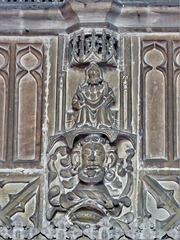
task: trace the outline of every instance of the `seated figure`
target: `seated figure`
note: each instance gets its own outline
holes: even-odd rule
[[[112,128],[113,120],[112,113],[110,107],[114,102],[114,94],[112,90],[109,86],[108,83],[101,78],[101,71],[99,67],[95,63],[91,63],[91,64],[87,71],[87,79],[85,83],[81,85],[79,85],[77,90],[74,96],[73,95],[72,106],[73,110],[77,113],[75,119],[75,124],[73,127],[84,127],[107,128]]]

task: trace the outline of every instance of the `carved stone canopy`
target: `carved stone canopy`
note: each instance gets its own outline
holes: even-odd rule
[[[53,149],[56,143],[57,143],[63,139],[66,141],[68,147],[71,149],[73,148],[73,144],[75,139],[77,136],[86,135],[90,134],[97,133],[97,130],[93,129],[83,129],[83,134],[82,131],[79,129],[74,129],[76,130],[72,130],[63,134],[59,134],[55,136],[51,136],[49,139],[49,144],[47,149],[47,153],[51,153],[51,149]],[[109,140],[112,143],[118,139],[126,139],[130,141],[135,149],[136,149],[136,135],[118,130],[112,129],[105,129],[107,130],[100,129],[102,130],[98,130],[98,134],[105,135]]]
[[[69,58],[70,66],[77,65],[82,63],[86,63],[94,61],[97,63],[99,62],[108,64],[113,66],[117,66],[118,65],[119,53],[119,45],[120,45],[118,40],[113,32],[106,33],[105,29],[102,30],[102,32],[96,31],[94,29],[90,32],[85,33],[83,29],[80,33],[74,33],[70,41],[69,48]]]

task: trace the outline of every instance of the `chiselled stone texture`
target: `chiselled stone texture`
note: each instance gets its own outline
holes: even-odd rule
[[[16,240],[31,239],[43,240],[47,239],[96,240],[151,240],[180,239],[180,177],[179,173],[180,145],[180,51],[179,26],[179,1],[162,0],[158,1],[90,0],[78,1],[74,0],[54,1],[6,1],[0,0],[0,239],[12,239]]]

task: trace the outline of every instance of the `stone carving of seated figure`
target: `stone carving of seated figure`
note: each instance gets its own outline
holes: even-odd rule
[[[90,135],[80,142],[79,147],[81,147],[81,162],[77,161],[77,159],[79,149],[74,149],[75,154],[77,155],[72,162],[72,167],[71,171],[74,175],[78,174],[79,181],[73,190],[66,194],[62,194],[60,198],[60,204],[62,208],[67,210],[70,214],[71,221],[74,221],[84,223],[95,223],[100,220],[104,216],[119,216],[122,210],[123,206],[129,207],[130,201],[128,197],[121,199],[116,199],[111,196],[107,188],[104,183],[104,179],[113,180],[115,176],[115,172],[111,169],[116,163],[116,148],[109,145],[108,141],[98,135]]]
[[[113,121],[113,117],[110,108],[113,104],[115,99],[114,100],[114,95],[113,91],[109,86],[107,82],[102,79],[102,73],[99,67],[95,63],[91,63],[87,70],[87,79],[85,83],[81,85],[79,85],[75,94],[72,101],[72,108],[75,112],[75,124],[73,127],[84,127],[107,128],[112,128]]]

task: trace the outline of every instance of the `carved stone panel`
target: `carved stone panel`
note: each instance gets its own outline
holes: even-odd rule
[[[48,151],[49,155],[48,170],[48,206],[46,217],[48,221],[57,221],[61,216],[65,215],[72,223],[77,224],[82,231],[88,223],[94,225],[98,223],[102,218],[107,217],[112,225],[128,229],[129,224],[134,220],[134,213],[132,209],[131,199],[133,191],[134,167],[136,167],[132,159],[135,154],[136,142],[136,135],[120,130],[118,115],[120,111],[120,107],[117,96],[107,81],[104,79],[105,67],[99,65],[93,61],[84,67],[72,69],[66,78],[62,75],[60,77],[60,85],[62,81],[62,88],[59,90],[62,91],[65,80],[68,84],[66,89],[69,94],[60,95],[62,100],[63,96],[67,96],[66,104],[67,102],[66,128],[58,134],[49,138],[49,142]],[[106,68],[107,77],[111,73],[110,68]],[[84,77],[80,82],[82,68]],[[113,109],[114,104],[118,110]],[[118,86],[114,84],[114,90]],[[77,72],[77,80],[75,74]],[[114,82],[118,80],[116,77]]]
[[[143,152],[143,158],[147,166],[160,166],[178,167],[178,147],[179,139],[177,136],[179,131],[178,120],[177,121],[178,115],[178,78],[179,68],[176,61],[178,61],[179,45],[175,35],[171,36],[166,36],[166,41],[162,41],[162,37],[156,37],[156,41],[153,37],[146,37],[146,40],[142,40],[141,46],[142,58],[142,62],[141,66],[142,72],[141,79],[142,101],[141,106],[142,120],[142,129],[143,127],[142,136],[143,144],[142,148]],[[150,75],[154,72],[154,75]]]
[[[65,214],[72,222],[76,223],[82,227],[88,223],[92,223],[96,224],[101,218],[106,216],[111,217],[110,221],[114,224],[125,226],[127,222],[124,219],[129,218],[129,223],[133,221],[134,215],[130,210],[126,210],[126,215],[123,214],[123,208],[130,208],[131,204],[130,196],[132,195],[133,187],[133,163],[132,159],[135,153],[131,143],[128,140],[126,143],[119,141],[115,144],[111,144],[107,137],[99,134],[91,134],[80,140],[74,144],[72,151],[67,145],[56,147],[53,154],[51,154],[48,166],[49,171],[48,180],[49,189],[48,194],[48,199],[51,206],[47,212],[47,219],[51,221],[54,217],[58,219],[58,214]]]
[[[167,65],[167,41],[143,41],[142,43],[143,53],[142,51],[143,65],[143,100],[144,124],[143,123],[144,130],[144,157],[146,160],[150,159],[154,159],[167,160],[167,132],[166,128],[167,124],[167,118],[166,114],[167,104],[167,71],[166,73]]]
[[[0,219],[4,225],[10,225],[17,216],[21,216],[25,219],[29,226],[37,226],[35,227],[41,226],[42,220],[41,216],[42,212],[42,188],[43,178],[41,175],[35,174],[34,175],[30,173],[30,171],[28,175],[21,174],[17,174],[4,172],[0,174],[0,193],[1,191],[0,198]]]
[[[160,228],[166,231],[172,228],[179,224],[180,206],[179,174],[179,171],[168,172],[158,172],[155,171],[151,172],[141,172],[142,182],[142,186],[140,194],[142,197],[142,206],[138,205],[142,210],[143,217],[151,218],[149,219]]]
[[[42,87],[43,83],[42,78],[43,56],[43,48],[42,44],[34,44],[30,45],[24,44],[16,44],[16,72],[15,95],[16,108],[15,111],[16,121],[15,134],[14,161],[39,160],[40,156],[41,129],[42,95]],[[31,90],[31,94],[27,93]]]
[[[180,73],[179,14],[177,0],[141,1],[76,0],[50,1],[33,0],[23,1],[0,1],[0,149],[0,240],[12,239],[17,240],[33,239],[42,240],[48,239],[95,240],[123,240],[127,239],[140,240],[168,239],[179,240],[180,232],[179,164],[180,156]]]
[[[56,37],[52,37],[48,41],[47,37],[21,38],[20,37],[8,38],[2,36],[0,37],[1,43],[1,86],[1,99],[0,103],[1,109],[0,120],[0,164],[2,168],[11,167],[39,167],[44,164],[44,162],[41,157],[46,148],[42,139],[47,133],[47,128],[45,128],[45,115],[49,107],[57,103],[53,100],[56,99],[55,88],[47,92],[46,89],[48,84],[54,86],[56,82],[56,64],[49,66],[48,59],[52,60],[52,63],[57,61],[53,58],[55,55],[55,51],[57,44]],[[53,116],[49,122],[48,131],[52,133],[52,128],[55,124],[55,112],[53,121]],[[47,103],[49,95],[51,96],[49,102]]]

